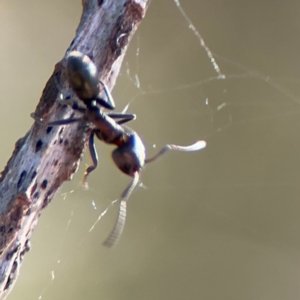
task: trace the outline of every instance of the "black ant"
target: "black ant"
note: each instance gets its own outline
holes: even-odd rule
[[[119,210],[117,220],[112,231],[103,244],[108,247],[112,247],[117,242],[121,235],[125,226],[127,200],[138,183],[140,177],[140,173],[145,164],[150,163],[154,161],[168,151],[173,150],[185,152],[196,151],[203,149],[206,145],[205,141],[201,140],[189,146],[182,146],[169,144],[164,146],[154,157],[146,159],[144,144],[136,132],[122,124],[135,119],[135,114],[111,113],[105,113],[97,104],[97,103],[107,108],[106,103],[115,104],[106,86],[102,82],[108,102],[98,97],[99,89],[99,82],[96,78],[92,61],[85,55],[75,51],[70,53],[67,59],[67,79],[79,98],[85,103],[86,107],[80,107],[74,104],[72,108],[82,113],[93,124],[95,128],[91,131],[89,139],[89,149],[93,164],[86,169],[83,179],[85,185],[88,175],[98,166],[98,158],[94,142],[95,134],[99,139],[107,144],[115,145],[118,147],[112,151],[112,157],[117,167],[124,173],[132,177],[132,181],[123,192],[119,201]],[[33,113],[31,115],[38,124],[51,126],[60,125],[64,125],[77,122],[83,118],[71,118],[49,122],[45,122]],[[93,96],[97,96],[97,98],[92,99]]]

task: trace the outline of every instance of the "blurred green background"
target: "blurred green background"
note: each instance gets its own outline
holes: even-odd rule
[[[25,257],[20,276],[8,299],[74,299],[149,300],[158,299],[221,300],[298,299],[300,295],[300,158],[300,88],[299,53],[300,1],[224,1],[218,0],[182,1],[183,9],[212,51],[226,79],[219,79],[199,41],[172,0],[152,0],[146,16],[131,43],[113,93],[119,110],[130,104],[128,111],[137,114],[138,119],[130,125],[141,134],[150,155],[166,143],[188,144],[204,137],[208,143],[207,149],[197,153],[171,153],[144,169],[142,180],[145,187],[138,188],[130,198],[128,218],[124,233],[118,245],[110,250],[100,245],[112,229],[118,207],[113,206],[90,233],[89,230],[103,211],[120,195],[130,180],[119,172],[110,159],[112,148],[97,142],[101,165],[89,178],[90,189],[86,192],[81,185],[83,171],[90,158],[86,155],[79,171],[73,180],[63,186],[51,204],[44,212],[32,236],[32,249]],[[81,1],[28,1],[3,0],[0,4],[1,106],[0,128],[2,141],[0,161],[2,170],[13,150],[15,141],[26,133],[34,121],[28,115],[34,110],[46,82],[53,70],[54,64],[62,58],[74,35],[81,13]]]

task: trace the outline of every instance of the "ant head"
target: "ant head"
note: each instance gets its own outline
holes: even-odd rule
[[[125,144],[115,149],[112,153],[112,157],[117,167],[124,173],[132,177],[135,172],[139,172],[144,165],[145,161],[145,148],[139,136],[134,132],[129,137]]]
[[[95,65],[89,57],[77,51],[73,51],[69,53],[67,58],[66,67],[68,81],[71,87],[75,92],[79,99],[85,101],[95,100],[98,96],[100,89],[97,69]]]

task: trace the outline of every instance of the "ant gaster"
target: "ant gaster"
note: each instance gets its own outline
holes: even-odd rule
[[[83,183],[86,184],[87,176],[98,166],[98,158],[94,143],[94,135],[107,144],[115,145],[117,148],[113,150],[112,155],[113,160],[118,168],[124,173],[132,177],[131,182],[123,192],[119,201],[119,210],[117,219],[114,228],[103,244],[108,247],[112,247],[117,242],[121,235],[125,226],[127,200],[138,183],[140,177],[140,173],[145,164],[153,162],[167,151],[172,150],[187,152],[200,150],[206,147],[206,142],[201,140],[189,146],[182,146],[169,144],[163,147],[154,157],[146,159],[144,144],[137,133],[123,124],[136,118],[134,114],[112,113],[105,113],[97,104],[101,105],[107,108],[107,103],[112,104],[110,109],[114,108],[114,102],[105,84],[100,82],[103,86],[107,98],[107,102],[99,97],[99,80],[96,81],[96,68],[93,62],[87,56],[73,50],[67,57],[67,79],[78,97],[85,103],[85,107],[81,107],[77,105],[71,106],[76,110],[82,113],[94,126],[90,134],[89,141],[89,149],[93,164],[86,169],[83,179]],[[33,113],[31,115],[37,123],[50,126],[60,125],[64,125],[77,122],[83,118],[71,118],[49,122],[45,122]]]

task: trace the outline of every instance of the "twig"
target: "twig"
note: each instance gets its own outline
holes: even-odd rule
[[[84,121],[65,126],[50,127],[34,124],[25,136],[17,141],[14,151],[1,176],[0,185],[0,299],[5,299],[17,278],[24,254],[29,250],[29,239],[42,211],[53,198],[56,192],[63,182],[71,179],[77,169],[85,147],[90,129],[89,125]],[[48,120],[54,120],[66,118],[74,114],[71,108],[62,104],[61,95],[68,95],[72,92],[65,80],[64,67],[66,55],[71,51],[76,50],[90,56],[99,70],[99,79],[105,82],[110,89],[113,87],[129,42],[145,14],[148,0],[82,0],[83,12],[75,37],[62,60],[56,64],[53,74],[47,82],[35,113],[42,118]]]

